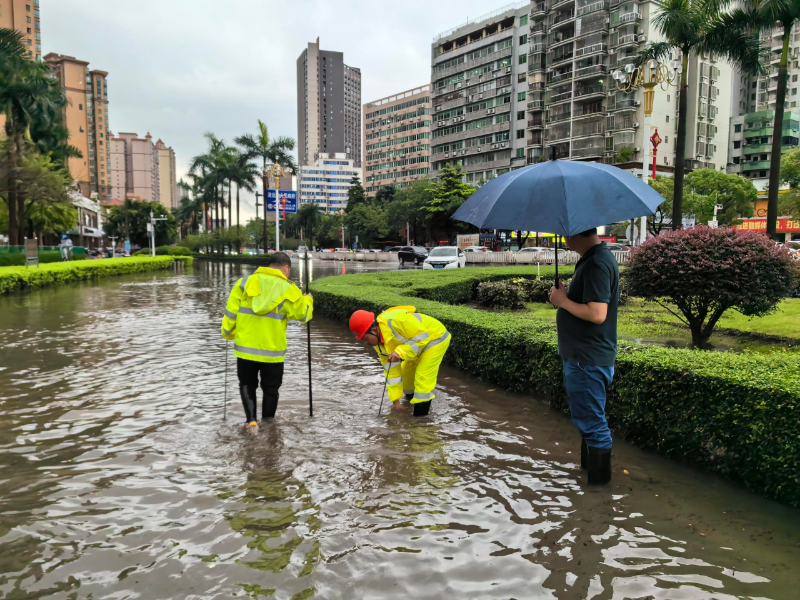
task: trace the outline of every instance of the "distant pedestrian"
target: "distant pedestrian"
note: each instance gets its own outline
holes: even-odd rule
[[[604,242],[600,241],[595,228],[566,238],[567,247],[581,255],[568,289],[561,286],[551,288],[550,300],[557,308],[557,325],[559,353],[563,361],[565,389],[573,423],[582,435],[581,466],[588,469],[589,484],[604,484],[610,480],[612,440],[605,412],[607,387],[612,383],[617,347],[617,318],[619,294],[619,273],[617,261]]]

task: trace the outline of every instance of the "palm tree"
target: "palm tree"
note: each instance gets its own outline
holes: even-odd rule
[[[255,136],[247,134],[235,138],[235,143],[242,147],[247,160],[262,159],[262,187],[265,210],[264,219],[264,240],[268,240],[267,231],[266,205],[267,187],[267,164],[277,164],[289,170],[293,173],[297,172],[297,165],[295,159],[290,153],[295,148],[295,140],[290,137],[280,137],[274,140],[270,140],[267,125],[258,119],[258,132]]]
[[[313,246],[313,229],[322,222],[323,213],[319,205],[312,202],[313,203],[304,204],[299,208],[298,217],[299,224],[303,229],[305,238],[307,239],[310,246]]]
[[[240,190],[243,188],[251,192],[255,192],[255,181],[259,174],[258,167],[251,162],[245,154],[238,153],[237,157],[232,169],[232,182],[236,184],[237,188],[236,193],[236,214],[237,248],[241,249],[240,226]]]
[[[233,158],[234,148],[227,146],[224,141],[218,138],[211,132],[206,132],[204,136],[210,145],[207,153],[196,156],[192,159],[189,172],[194,175],[199,171],[202,175],[202,185],[205,196],[209,191],[214,206],[216,223],[218,228],[220,221],[220,205],[224,208],[226,204],[223,195],[220,190],[226,179],[226,169],[228,164]]]
[[[776,235],[778,211],[778,198],[785,103],[788,77],[787,73],[789,53],[793,25],[800,17],[800,0],[747,0],[742,7],[731,12],[730,19],[731,26],[755,34],[768,31],[771,39],[772,31],[781,31],[782,45],[779,65],[775,105],[768,191],[767,226],[767,234],[774,238]]]
[[[638,59],[640,65],[653,58],[663,62],[678,54],[681,62],[677,143],[675,165],[672,226],[675,230],[682,226],[682,207],[686,146],[686,134],[688,110],[688,62],[690,54],[700,55],[705,54],[716,56],[732,64],[744,73],[754,73],[761,70],[759,45],[756,37],[740,28],[731,26],[730,16],[720,13],[726,2],[719,0],[657,0],[658,12],[652,20],[656,29],[667,41],[652,43],[641,52]]]
[[[58,81],[52,78],[46,65],[19,56],[19,36],[7,34],[7,30],[0,30],[0,110],[5,116],[7,181],[5,197],[9,213],[9,237],[11,245],[18,245],[24,236],[27,224],[20,217],[24,212],[23,195],[18,188],[23,154],[36,143],[36,133],[50,129],[63,134],[63,110],[67,103],[67,99]],[[66,135],[60,141],[66,148]]]
[[[0,28],[0,64],[13,59],[27,59],[28,51],[24,44],[24,36],[21,32],[14,29]]]

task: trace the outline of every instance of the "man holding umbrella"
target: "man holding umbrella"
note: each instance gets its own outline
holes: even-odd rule
[[[564,363],[565,385],[574,423],[582,435],[582,466],[589,469],[589,483],[606,483],[610,478],[611,438],[605,415],[606,388],[612,379],[617,340],[618,268],[614,257],[597,236],[596,227],[654,213],[664,198],[645,182],[616,167],[599,163],[557,160],[552,146],[551,160],[511,171],[488,182],[471,195],[455,213],[453,219],[468,222],[481,229],[525,230],[552,233],[566,238],[568,247],[582,255],[568,290],[559,285],[557,252],[555,256],[556,285],[551,292],[551,300],[558,308],[557,322],[560,354]]]
[[[565,388],[573,423],[582,435],[581,466],[588,469],[589,484],[605,484],[612,477],[610,464],[612,440],[605,413],[606,391],[613,378],[617,346],[617,319],[619,292],[619,272],[616,259],[603,242],[599,240],[596,228],[566,238],[567,247],[581,255],[568,290],[562,285],[551,287],[550,300],[558,309],[557,324],[559,353],[563,361]]]

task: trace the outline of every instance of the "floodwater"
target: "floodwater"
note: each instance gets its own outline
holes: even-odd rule
[[[589,489],[578,465],[578,438],[566,418],[533,399],[505,392],[444,367],[430,418],[413,419],[408,406],[377,416],[383,374],[373,355],[352,341],[345,326],[320,319],[313,322],[314,418],[307,415],[305,327],[290,327],[287,371],[277,416],[253,439],[244,435],[233,360],[225,361],[226,343],[219,336],[220,313],[234,280],[255,267],[197,262],[194,269],[111,279],[0,297],[0,598],[184,599],[229,598],[446,598],[672,599],[797,598],[800,587],[800,514],[708,475],[616,442],[612,486]],[[315,277],[342,271],[342,262],[315,268]],[[375,267],[347,264],[347,272]]]

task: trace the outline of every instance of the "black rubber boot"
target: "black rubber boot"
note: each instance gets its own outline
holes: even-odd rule
[[[275,417],[276,412],[278,403],[278,399],[277,395],[269,397],[265,393],[262,404],[262,420],[270,419]]]
[[[585,471],[588,467],[588,448],[585,440],[581,440],[581,468]]]
[[[410,394],[405,394],[405,400],[408,402],[410,402],[413,398],[414,395],[413,392]]]
[[[414,410],[413,415],[416,417],[423,416],[427,416],[429,413],[431,401],[413,404]]]
[[[244,409],[246,421],[247,424],[257,421],[257,403],[256,386],[240,386],[240,392],[241,398]]]
[[[602,485],[608,483],[611,478],[611,449],[601,449],[587,446],[588,452],[588,483],[592,485]]]

